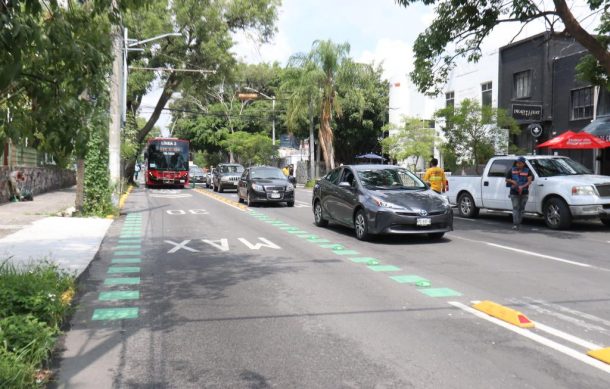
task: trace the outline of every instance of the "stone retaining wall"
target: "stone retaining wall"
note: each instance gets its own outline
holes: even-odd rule
[[[21,187],[30,188],[33,192],[34,196],[51,191],[70,187],[76,184],[75,172],[71,170],[63,169],[51,166],[45,167],[17,167],[12,170],[5,166],[0,166],[0,203],[9,202],[8,178],[11,171],[17,169],[23,171],[26,176],[26,180]]]

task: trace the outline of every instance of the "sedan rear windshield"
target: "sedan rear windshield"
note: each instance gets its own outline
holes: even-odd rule
[[[359,178],[364,186],[370,189],[397,189],[422,190],[427,188],[425,184],[419,178],[409,171],[405,169],[388,168],[386,169],[362,170],[356,172]]]
[[[270,168],[264,168],[260,169],[253,169],[251,172],[251,179],[285,179],[286,177],[280,169]]]
[[[242,166],[238,165],[224,165],[219,167],[219,171],[222,173],[241,173],[245,170],[244,169]]]
[[[199,168],[198,167],[196,168],[191,167],[190,169],[190,173],[193,174],[202,175],[204,174],[202,170]]]
[[[543,159],[530,159],[529,161],[540,177],[548,177],[570,175],[574,175],[591,174],[591,171],[579,163],[568,158],[545,158]]]

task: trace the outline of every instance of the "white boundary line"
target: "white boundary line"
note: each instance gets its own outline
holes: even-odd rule
[[[599,349],[603,348],[603,347],[585,340],[556,329],[538,322],[534,322],[536,329],[546,332],[552,335],[570,342],[583,347],[589,350],[595,349]]]
[[[514,332],[536,342],[546,346],[598,369],[610,374],[610,365],[604,363],[575,350],[558,343],[528,330],[517,327],[490,316],[482,312],[476,310],[459,302],[451,301],[449,304],[464,311]]]
[[[514,248],[493,243],[485,242],[486,244],[490,246],[499,248],[524,254],[537,257],[543,258],[565,263],[583,267],[590,268],[594,267],[594,266],[584,263],[569,260],[547,255],[537,253],[525,250]]]
[[[590,264],[574,261],[552,256],[515,248],[508,246],[501,245],[494,243],[472,239],[454,235],[450,237],[471,242],[483,244],[493,247],[498,248],[505,250],[516,252],[527,255],[551,260],[572,265],[586,268],[599,270],[606,271],[610,271],[610,269],[595,266]]]

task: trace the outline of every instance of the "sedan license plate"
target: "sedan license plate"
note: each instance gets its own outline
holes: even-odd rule
[[[418,218],[417,221],[417,226],[430,226],[431,224],[431,219],[429,218]]]
[[[270,198],[275,199],[279,199],[281,197],[280,193],[271,193],[270,196]]]

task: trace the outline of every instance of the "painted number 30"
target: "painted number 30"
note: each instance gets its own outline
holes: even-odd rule
[[[167,214],[172,215],[184,215],[188,214],[199,215],[205,215],[209,214],[209,212],[203,209],[197,209],[183,210],[179,209],[177,210],[166,210]]]

